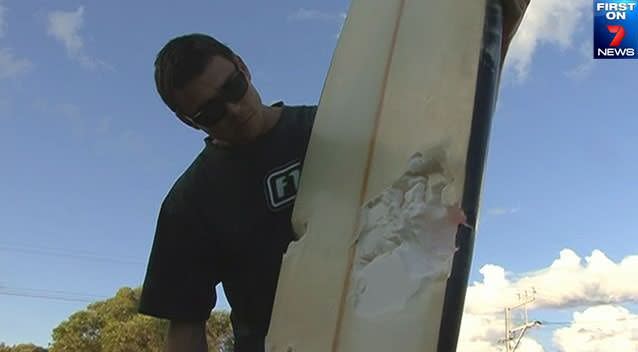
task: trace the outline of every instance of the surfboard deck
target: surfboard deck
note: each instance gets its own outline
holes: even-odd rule
[[[499,0],[454,1],[414,0],[352,0],[323,89],[304,165],[292,219],[293,226],[299,238],[291,244],[283,260],[266,347],[266,351],[301,352],[414,351],[454,351],[456,346],[478,215],[479,199],[488,138],[499,78],[501,9]]]

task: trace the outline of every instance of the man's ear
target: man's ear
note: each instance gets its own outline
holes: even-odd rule
[[[240,70],[246,75],[249,81],[251,80],[251,75],[249,70],[247,66],[241,58],[237,55],[235,55],[235,61]]]

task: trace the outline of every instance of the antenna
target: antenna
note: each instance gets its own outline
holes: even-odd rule
[[[530,329],[541,325],[541,321],[529,321],[528,312],[528,305],[535,301],[536,290],[533,286],[531,290],[527,290],[517,293],[517,296],[519,301],[515,306],[505,308],[505,338],[498,341],[505,344],[506,352],[514,352],[517,348],[525,333]],[[511,317],[512,311],[518,309],[523,309],[525,321],[520,325],[514,327]]]

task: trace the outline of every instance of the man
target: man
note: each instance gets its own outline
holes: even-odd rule
[[[207,351],[205,324],[216,301],[215,286],[221,282],[232,310],[231,315],[236,351],[264,351],[264,340],[268,329],[282,256],[293,237],[290,220],[294,198],[316,110],[315,106],[264,105],[251,81],[250,71],[241,58],[215,39],[200,33],[175,38],[167,43],[158,54],[155,63],[155,79],[158,92],[165,103],[183,123],[207,133],[205,148],[175,183],[162,204],[140,304],[140,313],[170,319],[166,351],[200,352]],[[505,0],[504,48],[508,47],[530,0]]]

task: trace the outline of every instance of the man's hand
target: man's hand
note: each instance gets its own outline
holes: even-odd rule
[[[508,49],[511,42],[518,29],[530,2],[530,0],[502,0],[503,6],[503,37],[502,42],[501,63],[503,62]]]

